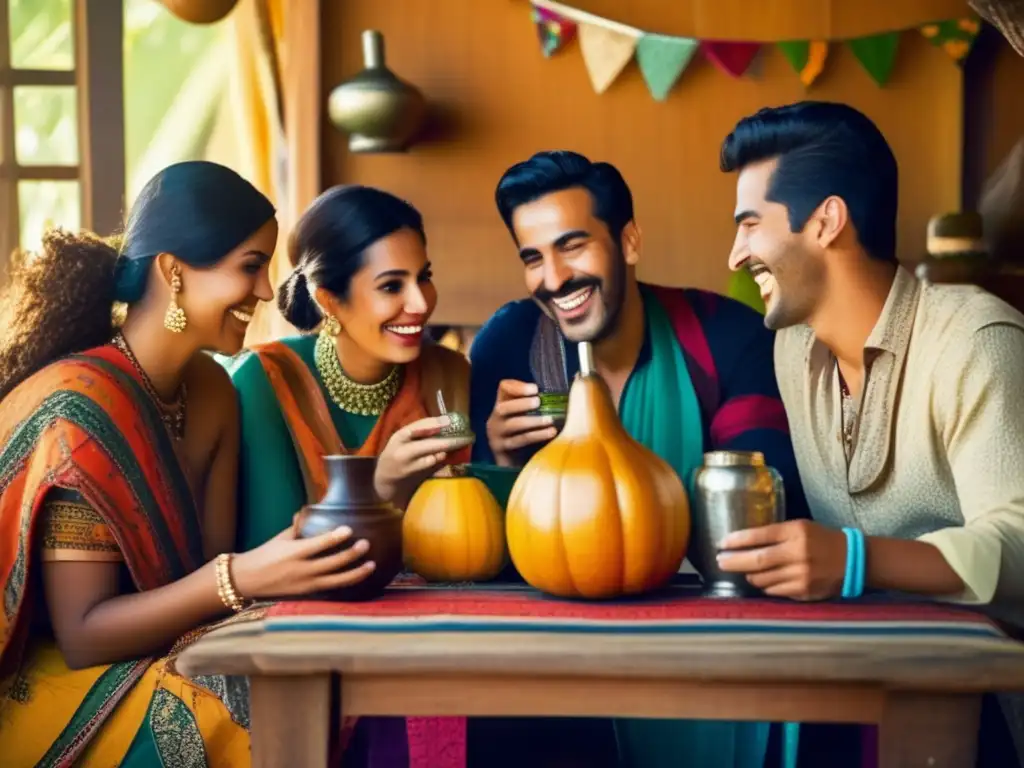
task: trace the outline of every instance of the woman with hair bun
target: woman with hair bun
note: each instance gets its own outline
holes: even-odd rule
[[[302,506],[320,499],[325,488],[306,486],[327,454],[347,453],[379,457],[375,485],[382,498],[404,508],[417,486],[444,464],[468,461],[472,437],[441,435],[450,418],[439,413],[437,392],[442,391],[447,410],[468,413],[469,364],[463,355],[430,342],[424,333],[437,302],[421,215],[410,204],[380,189],[356,185],[335,187],[323,193],[301,217],[288,241],[293,271],[279,290],[277,302],[288,322],[307,333],[258,346],[231,363],[231,376],[239,394],[242,429],[239,527],[242,547],[256,546],[275,534]],[[316,414],[324,414],[323,423],[310,424]]]
[[[187,162],[165,168],[147,184],[132,210],[118,251],[100,237],[50,231],[39,254],[17,256],[0,302],[0,581],[5,599],[0,618],[0,754],[4,765],[169,765],[244,766],[249,764],[248,693],[243,680],[219,677],[190,680],[175,673],[170,654],[202,634],[199,628],[247,609],[251,600],[299,595],[358,583],[373,571],[373,563],[354,564],[369,548],[364,540],[336,554],[324,554],[352,535],[345,529],[298,541],[285,519],[267,543],[233,556],[238,464],[238,420],[236,394],[226,373],[206,352],[237,354],[256,303],[273,297],[266,270],[279,228],[270,202],[235,172],[213,163]],[[115,301],[128,304],[123,326],[115,330],[112,318]]]
[[[259,546],[306,504],[322,498],[324,479],[316,480],[323,455],[345,453],[378,457],[375,485],[380,496],[403,509],[420,483],[446,464],[468,462],[472,437],[442,434],[451,421],[438,413],[437,392],[442,392],[447,411],[468,412],[469,363],[461,354],[430,342],[424,332],[437,303],[421,214],[408,203],[383,190],[355,185],[333,187],[322,194],[300,218],[290,238],[289,249],[294,270],[278,292],[278,307],[294,326],[309,333],[258,346],[232,363],[232,379],[238,390],[242,429],[239,530],[241,547]],[[339,743],[354,766],[372,762],[370,755],[422,748],[432,755],[465,748],[465,720],[460,718],[399,719],[370,717],[347,722]]]

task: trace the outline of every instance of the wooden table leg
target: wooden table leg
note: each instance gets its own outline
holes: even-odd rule
[[[329,673],[308,676],[251,676],[251,718],[252,768],[326,768],[328,763],[331,679]]]
[[[879,725],[878,768],[971,768],[975,763],[982,697],[974,694],[917,694],[892,692],[888,694],[882,719]]]

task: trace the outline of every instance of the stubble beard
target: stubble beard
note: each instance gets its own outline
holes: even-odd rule
[[[608,281],[603,280],[595,289],[600,306],[593,308],[591,312],[600,311],[600,317],[596,328],[588,334],[585,329],[567,328],[559,322],[560,329],[564,337],[572,343],[587,342],[593,344],[598,344],[612,336],[617,331],[625,299],[626,281],[626,267],[624,256],[620,250],[613,275]]]

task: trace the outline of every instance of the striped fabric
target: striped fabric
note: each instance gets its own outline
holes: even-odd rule
[[[409,577],[396,583],[379,599],[363,603],[283,602],[270,608],[265,624],[265,631],[464,632],[537,632],[625,634],[727,634],[750,633],[816,635],[950,636],[964,638],[1006,638],[1001,629],[986,616],[972,611],[920,601],[896,601],[884,596],[868,596],[857,601],[806,603],[770,599],[731,601],[700,598],[692,581],[680,575],[678,583],[658,593],[638,599],[597,602],[563,601],[549,598],[524,585],[425,585]]]

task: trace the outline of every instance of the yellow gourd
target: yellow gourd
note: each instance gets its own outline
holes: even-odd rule
[[[485,581],[496,577],[508,560],[504,531],[503,511],[485,484],[477,478],[465,475],[464,470],[452,468],[452,476],[431,477],[421,485],[409,503],[403,521],[403,550],[406,567],[431,582]]]
[[[236,5],[239,0],[159,0],[171,13],[180,19],[193,24],[210,24],[222,20]]]
[[[686,554],[690,533],[690,510],[683,483],[670,465],[627,434],[618,417],[607,385],[594,369],[591,345],[583,342],[580,346],[581,375],[571,385],[566,423],[560,433],[529,460],[513,486],[506,511],[506,532],[512,563],[525,580],[539,590],[560,597],[607,598],[643,593],[663,585],[676,573]]]

